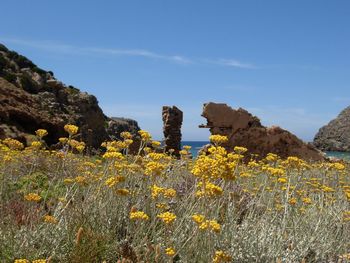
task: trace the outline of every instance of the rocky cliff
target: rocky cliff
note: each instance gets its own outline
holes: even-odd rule
[[[207,119],[207,124],[199,126],[202,128],[209,128],[212,135],[213,134],[218,134],[227,136],[229,140],[225,147],[231,152],[235,146],[242,146],[248,149],[248,153],[247,158],[250,158],[249,154],[257,154],[261,158],[265,157],[268,153],[274,153],[283,158],[294,156],[307,160],[312,160],[316,161],[325,159],[322,153],[313,146],[304,142],[291,133],[277,126],[267,127],[263,126],[258,118],[242,108],[235,110],[225,104],[211,103],[204,104],[202,116]]]
[[[319,149],[323,151],[350,151],[350,106],[345,109],[333,120],[319,130],[314,139],[314,145]]]
[[[45,139],[49,145],[56,143],[59,137],[63,137],[67,135],[64,131],[63,126],[68,123],[77,125],[80,128],[79,139],[83,140],[87,145],[96,148],[100,146],[101,142],[111,137],[118,137],[120,132],[125,130],[135,132],[139,129],[137,123],[132,120],[125,120],[109,118],[105,116],[98,104],[97,98],[84,92],[72,86],[67,86],[55,78],[53,73],[42,69],[38,67],[31,61],[25,57],[13,51],[8,50],[5,46],[0,44],[0,139],[7,137],[16,138],[28,144],[31,140],[36,129],[42,128],[47,129],[49,134]]]

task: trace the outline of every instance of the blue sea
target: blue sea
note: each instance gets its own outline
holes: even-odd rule
[[[192,156],[195,157],[197,156],[199,150],[205,145],[211,143],[208,141],[183,141],[182,144],[182,146],[187,145],[192,147],[191,150]],[[350,161],[350,152],[326,152],[326,155],[330,157],[334,157],[336,158],[348,160]]]

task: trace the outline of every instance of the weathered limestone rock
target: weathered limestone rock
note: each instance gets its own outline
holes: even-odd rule
[[[319,130],[314,139],[314,145],[319,149],[323,151],[350,151],[350,106],[342,111],[337,117]]]
[[[169,151],[170,149],[174,149],[174,154],[178,156],[181,148],[181,129],[183,118],[183,112],[175,106],[171,107],[167,106],[163,106],[162,112],[163,126],[163,130],[165,141],[165,147],[166,151]]]
[[[218,134],[227,136],[229,140],[225,147],[231,152],[235,146],[242,146],[248,148],[248,153],[247,158],[250,158],[249,154],[257,154],[261,158],[265,157],[268,153],[274,153],[283,158],[290,156],[296,156],[303,159],[316,161],[325,159],[324,158],[323,154],[310,144],[305,143],[301,140],[291,133],[277,126],[268,127],[264,127],[258,118],[240,107],[238,110],[233,109],[225,104],[211,103],[204,104],[202,116],[207,119],[207,125],[200,125],[201,128],[209,128],[212,135],[213,134]]]

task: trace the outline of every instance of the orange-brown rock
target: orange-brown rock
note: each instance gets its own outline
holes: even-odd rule
[[[311,160],[316,161],[325,159],[324,158],[323,154],[310,144],[304,142],[288,131],[276,126],[268,127],[263,126],[258,118],[242,108],[234,109],[225,104],[211,103],[204,104],[202,116],[207,119],[207,125],[200,125],[201,128],[209,128],[212,135],[213,134],[218,134],[227,136],[229,140],[225,147],[231,152],[235,146],[241,146],[248,149],[248,153],[247,158],[250,158],[249,154],[257,154],[261,158],[265,157],[268,153],[273,153],[278,154],[281,158],[285,158],[289,156],[296,156],[305,160]]]

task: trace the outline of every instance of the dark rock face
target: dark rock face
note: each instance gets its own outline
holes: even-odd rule
[[[126,118],[118,117],[111,117],[108,122],[108,125],[107,130],[108,134],[113,135],[116,137],[110,139],[121,139],[120,134],[120,133],[125,131],[129,132],[134,135],[136,135],[140,129],[137,122],[134,120]]]
[[[265,157],[268,153],[273,153],[278,154],[281,158],[286,158],[290,156],[295,156],[307,160],[323,160],[324,158],[321,152],[311,145],[305,143],[289,132],[277,126],[268,127],[264,127],[258,118],[240,107],[238,110],[233,109],[225,104],[211,103],[204,104],[202,116],[207,119],[207,125],[200,125],[201,128],[209,128],[212,135],[213,134],[218,134],[227,136],[229,141],[225,146],[231,152],[235,146],[241,146],[247,148],[250,154],[257,154],[261,158]],[[251,158],[248,153],[247,158]]]
[[[79,135],[78,140],[82,140],[89,146],[98,148],[102,142],[112,136],[116,136],[114,131],[122,131],[135,129],[127,126],[127,122],[123,124],[117,129],[118,123],[113,124],[114,129],[106,129],[113,120],[106,117],[99,106],[96,98],[71,86],[67,86],[55,79],[52,72],[45,71],[37,67],[33,62],[0,44],[0,139],[7,137],[16,138],[27,144],[32,140],[35,130],[43,128],[48,130],[49,135],[44,138],[49,145],[57,143],[58,138],[67,136],[63,128],[65,124],[70,123],[79,126]],[[136,124],[132,123],[132,127]]]
[[[333,120],[319,130],[314,139],[314,145],[319,149],[323,151],[350,151],[350,106],[345,109]]]
[[[166,151],[169,151],[170,149],[174,149],[174,154],[178,156],[181,148],[181,128],[183,120],[183,112],[175,106],[171,107],[167,106],[163,106],[162,112],[163,126],[163,130],[165,141],[165,147]]]

